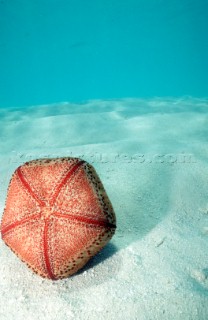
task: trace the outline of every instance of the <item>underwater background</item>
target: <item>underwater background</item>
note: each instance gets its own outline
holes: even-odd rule
[[[30,0],[0,0],[0,107],[35,105],[65,101],[78,102],[91,99],[107,99],[129,97],[180,96],[188,95],[199,97],[206,97],[208,89],[207,75],[208,71],[208,43],[207,39],[208,21],[208,0],[88,0]]]
[[[116,213],[117,229],[110,243],[79,272],[70,278],[56,282],[44,279],[34,274],[11,251],[0,239],[0,320],[7,320],[98,320],[208,320],[208,78],[208,0],[22,0],[0,0],[0,216],[3,214],[9,181],[15,169],[27,161],[40,158],[80,157],[93,165],[102,181]]]

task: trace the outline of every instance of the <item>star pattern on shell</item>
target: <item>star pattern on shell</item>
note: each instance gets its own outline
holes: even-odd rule
[[[13,175],[9,185],[6,203],[2,219],[1,228],[1,234],[4,241],[19,258],[23,261],[36,273],[43,277],[54,280],[65,278],[73,274],[83,267],[89,259],[102,249],[112,237],[115,232],[116,226],[116,217],[111,203],[99,178],[93,167],[82,159],[66,157],[64,158],[33,160],[24,164],[16,169]]]

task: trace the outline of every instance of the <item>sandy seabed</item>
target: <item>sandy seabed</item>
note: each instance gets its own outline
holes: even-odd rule
[[[0,109],[0,209],[3,214],[7,187],[12,173],[21,164],[29,160],[46,157],[78,156],[93,164],[103,183],[117,215],[117,231],[110,243],[77,274],[67,279],[54,282],[43,279],[32,273],[0,240],[0,319],[55,320],[75,319],[82,320],[106,319],[153,320],[208,320],[208,130],[208,100],[185,97],[180,99],[171,98],[102,100],[84,102],[80,104],[64,103],[23,108]]]

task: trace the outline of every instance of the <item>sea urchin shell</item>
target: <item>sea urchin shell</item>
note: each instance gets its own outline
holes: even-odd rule
[[[43,277],[55,280],[65,278],[71,275],[84,266],[89,259],[102,249],[105,244],[110,240],[115,231],[116,225],[114,211],[101,182],[92,166],[86,162],[76,158],[71,158],[67,158],[34,160],[26,163],[16,169],[10,182],[6,203],[1,225],[1,232],[3,240],[20,259],[25,262],[35,272]]]

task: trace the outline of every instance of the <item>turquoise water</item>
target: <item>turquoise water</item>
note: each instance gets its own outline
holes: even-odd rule
[[[208,181],[208,119],[207,115],[208,105],[208,44],[207,40],[208,20],[208,0],[20,0],[0,0],[0,196],[0,211],[2,216],[10,178],[17,167],[27,161],[34,159],[72,156],[80,157],[93,165],[102,181],[115,210],[117,218],[117,230],[109,245],[97,256],[92,259],[88,267],[73,277],[60,282],[53,283],[35,276],[0,240],[0,320],[32,319],[61,320],[65,319],[94,320],[137,320],[208,320],[208,203],[207,199]]]
[[[91,99],[106,99],[128,97],[179,96],[189,95],[200,97],[207,97],[208,93],[208,44],[207,40],[208,20],[208,0],[202,0],[104,0],[69,0],[20,0],[12,1],[0,0],[0,107],[20,106],[67,101],[81,101]]]

